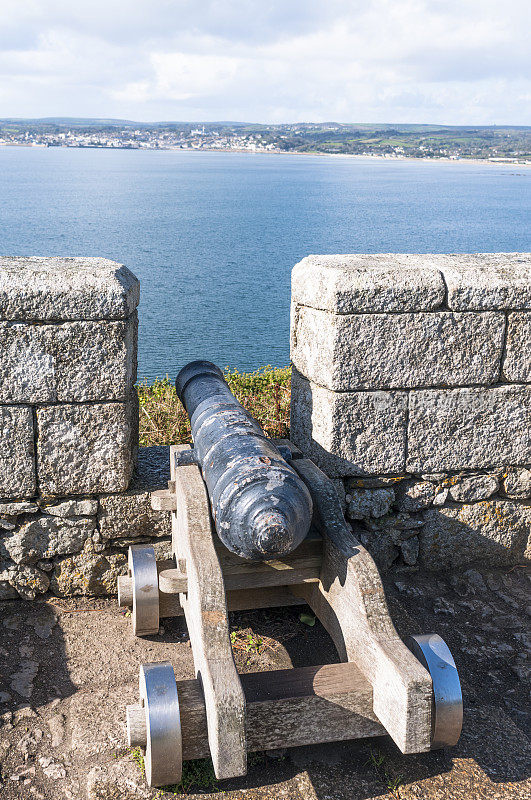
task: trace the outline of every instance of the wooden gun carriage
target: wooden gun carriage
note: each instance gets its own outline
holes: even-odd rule
[[[389,734],[404,755],[456,744],[462,725],[462,701],[458,674],[448,647],[437,634],[413,636],[407,646],[397,634],[390,617],[378,569],[345,520],[334,484],[289,442],[275,442],[309,492],[313,505],[313,523],[308,534],[293,551],[261,561],[249,561],[231,552],[218,538],[203,475],[189,446],[170,447],[171,479],[167,490],[152,493],[152,508],[171,513],[173,563],[157,562],[153,547],[133,546],[129,552],[129,574],[119,578],[119,606],[132,608],[133,633],[138,636],[157,634],[160,618],[184,615],[189,632],[197,678],[177,681],[169,661],[140,666],[140,704],[126,707],[129,745],[145,747],[146,782],[153,787],[180,782],[182,761],[210,756],[218,780],[247,774],[247,752]],[[330,634],[342,663],[239,675],[232,655],[228,611],[291,605],[308,604]]]

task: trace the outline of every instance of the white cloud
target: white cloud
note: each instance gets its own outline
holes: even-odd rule
[[[2,0],[0,7],[0,116],[121,116],[133,119],[232,119],[262,121],[323,120],[393,122],[442,122],[460,124],[531,124],[528,40],[529,4],[523,0],[510,0],[502,6],[493,0],[297,0],[209,0],[199,3],[195,0],[79,0],[75,3],[62,0]]]

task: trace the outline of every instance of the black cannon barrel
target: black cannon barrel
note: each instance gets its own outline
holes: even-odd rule
[[[306,486],[282,457],[279,451],[265,435],[261,427],[234,397],[219,368],[209,361],[193,361],[180,371],[176,380],[177,393],[190,418],[195,452],[209,494],[214,522],[219,536],[228,549],[241,557],[255,561],[271,559],[292,552],[308,534],[312,515],[312,501]]]

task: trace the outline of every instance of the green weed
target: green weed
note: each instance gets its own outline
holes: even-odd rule
[[[389,793],[396,800],[400,800],[400,787],[402,784],[402,774],[394,774],[386,763],[386,756],[382,751],[371,748],[370,751],[368,762],[374,769],[377,773],[380,779],[384,782]]]
[[[208,791],[215,794],[219,791],[212,763],[210,759],[200,759],[202,760],[188,761],[183,762],[182,771],[182,777],[179,784],[167,786],[161,789],[159,789],[156,796],[161,797],[165,794],[182,795],[188,794],[191,790]],[[138,766],[143,776],[145,776],[144,758],[142,754],[141,749],[138,747],[130,750],[130,755],[132,759]]]
[[[144,758],[141,751],[140,747],[136,747],[131,749],[130,754],[132,759],[138,766],[141,771],[142,775],[145,776],[145,771]]]
[[[175,795],[185,795],[191,792],[202,791],[207,791],[211,793],[216,793],[221,791],[218,787],[212,763],[210,759],[201,759],[199,760],[183,762],[182,778],[179,784],[172,786],[165,787],[163,791]]]
[[[266,366],[250,373],[246,373],[226,368],[225,377],[232,391],[241,403],[262,426],[266,434],[272,437],[285,438],[289,437],[289,420],[291,367],[277,368]],[[180,444],[185,444],[191,441],[190,425],[185,411],[177,397],[173,381],[167,376],[149,383],[144,382],[137,385],[139,404],[139,430],[141,446]]]

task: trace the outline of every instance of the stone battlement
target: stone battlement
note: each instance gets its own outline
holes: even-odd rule
[[[293,361],[291,439],[336,480],[350,518],[358,524],[360,535],[382,567],[416,568],[418,563],[430,569],[458,568],[477,561],[497,565],[522,562],[529,553],[531,475],[531,253],[461,255],[339,255],[306,257],[292,272],[291,356]]]
[[[18,595],[33,597],[51,587],[57,594],[103,594],[115,590],[116,575],[125,567],[124,539],[169,534],[169,524],[149,508],[149,490],[161,487],[160,465],[153,467],[153,459],[167,463],[167,451],[155,455],[152,448],[143,451],[137,472],[132,480],[138,449],[138,408],[134,385],[136,376],[139,281],[126,267],[107,260],[94,258],[0,258],[0,599]]]

